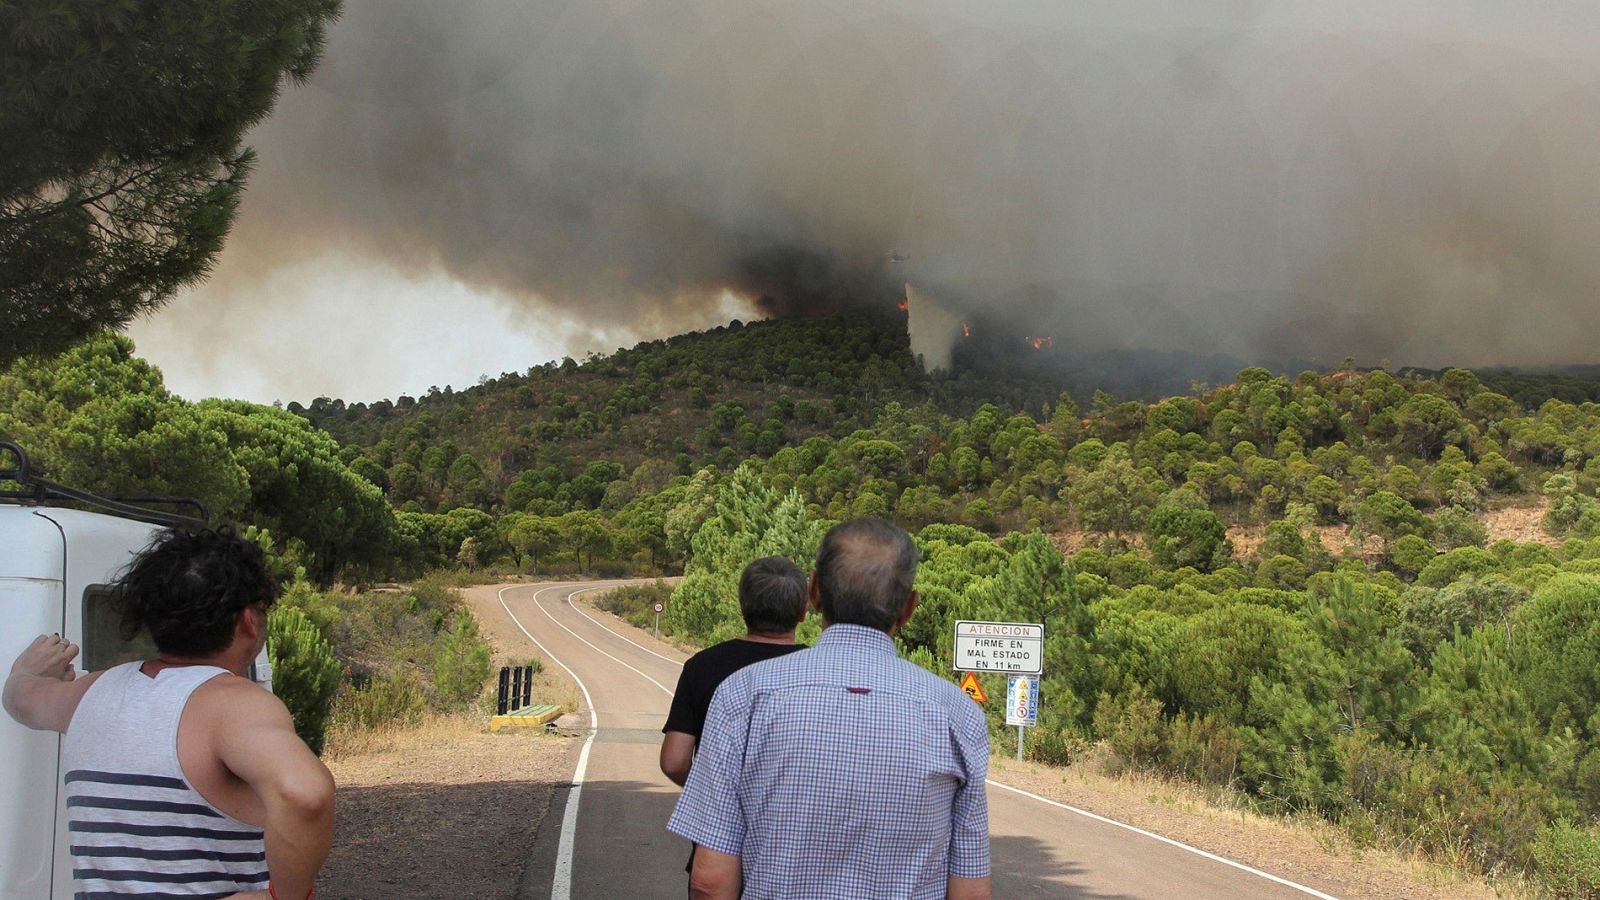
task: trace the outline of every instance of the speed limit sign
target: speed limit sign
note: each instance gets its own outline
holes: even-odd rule
[[[664,604],[658,602],[653,605],[653,611],[660,614],[664,609]]]

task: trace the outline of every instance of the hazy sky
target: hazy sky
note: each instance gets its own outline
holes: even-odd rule
[[[289,89],[252,140],[261,160],[213,279],[131,332],[179,393],[306,401],[322,393],[362,401],[409,393],[766,312],[784,314],[895,302],[905,280],[959,316],[968,311],[1052,331],[1060,343],[1184,349],[1252,358],[1358,358],[1434,365],[1597,361],[1600,270],[1600,10],[1581,2],[1094,3],[940,0],[458,0],[349,0],[310,85]]]

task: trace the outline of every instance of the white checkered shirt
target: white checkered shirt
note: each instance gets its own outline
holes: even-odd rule
[[[667,828],[701,846],[741,858],[745,898],[944,898],[949,876],[977,878],[991,874],[985,782],[989,739],[983,714],[957,686],[899,658],[891,637],[871,628],[841,624],[826,628],[814,648],[750,666],[724,680],[715,694],[687,784]]]

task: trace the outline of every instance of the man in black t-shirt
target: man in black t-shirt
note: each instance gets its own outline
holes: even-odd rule
[[[660,768],[670,779],[681,787],[687,779],[712,698],[722,681],[743,667],[805,648],[795,642],[795,629],[805,615],[807,606],[807,585],[804,574],[787,558],[775,556],[755,560],[744,569],[739,582],[739,602],[747,633],[744,637],[720,643],[695,654],[684,664],[666,721],[660,755]]]

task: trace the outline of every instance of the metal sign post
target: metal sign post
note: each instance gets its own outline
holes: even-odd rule
[[[654,637],[659,641],[659,631],[660,617],[663,610],[663,604],[659,602],[654,604],[653,609],[655,614]]]

